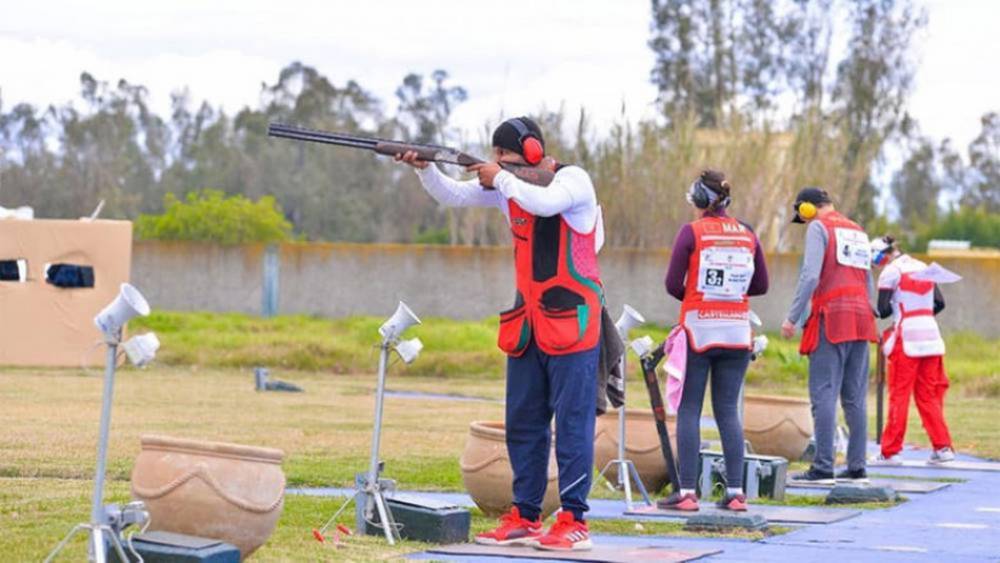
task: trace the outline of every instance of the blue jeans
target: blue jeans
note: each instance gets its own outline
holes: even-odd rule
[[[589,508],[587,500],[592,478],[597,375],[599,346],[590,350],[564,355],[550,355],[542,352],[533,341],[520,357],[508,357],[506,396],[506,441],[513,472],[513,497],[522,517],[533,520],[539,517],[547,483],[547,472],[551,439],[550,422],[555,415],[556,448],[562,508],[580,521]]]

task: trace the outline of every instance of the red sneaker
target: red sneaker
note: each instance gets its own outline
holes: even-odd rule
[[[589,536],[589,530],[586,522],[576,520],[572,512],[560,511],[556,521],[545,535],[538,539],[535,545],[535,549],[559,551],[582,551],[592,549],[592,543]]]
[[[683,495],[676,491],[664,499],[657,501],[657,507],[664,510],[692,511],[699,511],[699,506],[698,499],[696,495],[689,493]]]
[[[734,511],[747,511],[748,507],[745,495],[741,494],[733,494],[731,495],[727,493],[717,504],[718,508]]]
[[[540,519],[535,521],[528,520],[521,517],[518,509],[515,505],[509,512],[501,516],[499,526],[491,531],[477,534],[474,542],[478,544],[507,546],[516,545],[532,545],[542,536],[541,529],[542,524]]]

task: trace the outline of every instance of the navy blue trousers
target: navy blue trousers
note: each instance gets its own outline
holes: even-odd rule
[[[521,357],[508,357],[506,396],[506,440],[513,471],[513,499],[523,517],[533,520],[539,517],[547,483],[547,473],[551,440],[551,420],[555,417],[556,452],[562,508],[580,521],[589,508],[587,501],[592,479],[597,377],[599,346],[583,352],[556,356],[543,353],[533,341]]]

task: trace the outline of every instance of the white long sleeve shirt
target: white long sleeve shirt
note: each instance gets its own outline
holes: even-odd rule
[[[495,207],[500,209],[509,220],[508,200],[512,199],[522,208],[533,215],[545,217],[561,215],[571,228],[581,233],[589,233],[596,227],[596,241],[597,251],[603,246],[604,228],[600,207],[597,203],[595,190],[587,172],[577,166],[567,166],[560,169],[548,186],[538,186],[521,180],[508,171],[503,170],[494,177],[494,190],[484,189],[476,179],[460,182],[445,175],[433,164],[422,170],[417,169],[417,173],[426,191],[442,205],[450,207]]]

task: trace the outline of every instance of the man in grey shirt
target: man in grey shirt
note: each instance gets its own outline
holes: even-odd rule
[[[792,338],[803,319],[808,319],[804,327],[800,353],[809,356],[809,387],[815,431],[816,454],[810,470],[792,477],[799,480],[831,483],[834,479],[834,436],[836,428],[836,404],[840,398],[850,434],[848,446],[848,468],[835,477],[853,480],[866,480],[865,460],[867,433],[866,405],[869,355],[868,343],[876,341],[874,317],[870,303],[872,280],[870,269],[870,251],[867,236],[859,226],[837,211],[826,192],[818,188],[804,188],[799,194],[794,205],[796,223],[808,223],[803,262],[794,300],[782,328],[783,338]],[[807,303],[812,305],[810,313],[806,316]]]

